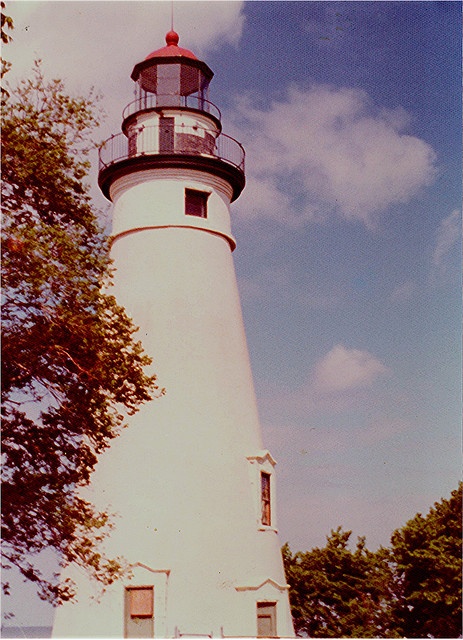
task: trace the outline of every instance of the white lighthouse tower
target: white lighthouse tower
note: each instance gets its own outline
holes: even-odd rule
[[[209,101],[208,89],[213,72],[189,51],[178,46],[178,35],[172,31],[166,35],[166,45],[135,66],[131,77],[136,85],[136,99],[124,109],[121,133],[108,139],[101,149],[99,183],[104,194],[113,202],[112,255],[115,267],[115,296],[137,323],[145,350],[154,358],[156,373],[167,395],[144,406],[100,460],[92,480],[89,497],[100,507],[115,513],[115,526],[106,544],[108,554],[124,556],[131,567],[131,574],[99,595],[99,587],[75,569],[70,576],[78,585],[77,602],[59,607],[55,619],[53,637],[290,637],[294,635],[276,521],[274,457],[263,447],[232,256],[235,244],[230,225],[230,203],[239,196],[245,184],[243,146],[222,133],[220,110]]]

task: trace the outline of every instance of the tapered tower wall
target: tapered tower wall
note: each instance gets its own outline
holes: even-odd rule
[[[112,254],[115,270],[113,293],[140,328],[138,335],[147,353],[154,358],[153,369],[167,394],[144,405],[100,459],[85,494],[98,507],[113,513],[115,526],[104,546],[109,556],[123,556],[131,568],[131,574],[110,586],[104,593],[82,573],[70,568],[67,575],[78,584],[78,600],[57,609],[53,637],[176,637],[194,635],[254,637],[258,635],[294,636],[276,523],[275,461],[263,445],[232,255],[235,244],[230,225],[230,203],[243,186],[221,159],[209,164],[211,150],[199,149],[197,158],[184,162],[177,141],[170,156],[159,159],[160,149],[139,147],[144,128],[158,117],[157,111],[148,118],[136,115],[127,126],[138,146],[131,145],[123,162],[115,163],[103,177],[104,188],[113,203],[113,233]],[[202,194],[204,209],[188,209],[188,194]],[[179,126],[198,115],[180,110],[175,116]],[[130,600],[135,587],[142,587],[144,601]],[[209,116],[203,117],[210,122],[214,135],[220,134]]]

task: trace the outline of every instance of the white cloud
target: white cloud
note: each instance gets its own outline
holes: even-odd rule
[[[391,405],[386,386],[374,388],[375,384],[380,378],[390,376],[393,372],[374,355],[365,350],[347,348],[339,343],[317,361],[312,371],[300,385],[290,389],[277,381],[265,383],[265,391],[259,394],[259,401],[264,409],[263,415],[272,421],[286,419],[289,415],[296,420],[306,420],[316,411],[323,411],[326,416],[355,411],[357,415],[365,414],[371,416],[375,414],[380,406]],[[348,431],[350,436],[356,431],[350,421]],[[395,393],[394,400],[403,401]]]
[[[460,238],[461,226],[461,218],[459,210],[454,210],[451,214],[442,220],[437,230],[436,242],[432,258],[432,262],[433,266],[438,268],[442,266],[447,255],[458,242]]]
[[[404,133],[410,119],[403,109],[375,109],[366,93],[357,89],[337,89],[324,86],[315,86],[305,91],[293,87],[285,100],[274,101],[267,110],[254,107],[249,97],[237,101],[235,116],[240,118],[239,129],[234,130],[246,143],[248,173],[253,186],[252,193],[243,195],[240,206],[241,213],[252,207],[253,215],[274,218],[280,216],[285,224],[290,217],[295,225],[309,220],[324,219],[330,214],[336,213],[346,219],[359,221],[369,226],[374,226],[379,213],[394,204],[408,201],[423,187],[432,182],[435,174],[435,155],[431,147],[421,139]],[[270,208],[267,201],[260,203],[253,198],[260,184],[265,191],[270,181],[273,189],[290,198],[290,205],[283,211],[281,199],[275,198],[276,206]]]
[[[106,1],[83,1],[71,2],[43,0],[39,2],[19,1],[8,3],[8,13],[14,19],[13,41],[3,48],[3,56],[13,64],[5,81],[14,87],[17,81],[30,76],[34,60],[41,59],[45,78],[62,78],[70,94],[86,95],[92,85],[102,96],[101,106],[107,116],[96,133],[97,141],[102,140],[119,131],[123,109],[133,98],[133,83],[130,77],[134,64],[145,58],[149,53],[165,45],[165,35],[171,24],[171,3],[166,1],[141,1],[136,0]],[[174,2],[174,26],[180,36],[180,46],[190,49],[199,57],[207,59],[204,53],[225,43],[236,45],[241,35],[244,23],[243,2],[183,1]],[[98,207],[105,207],[106,202],[96,186],[91,192]],[[91,174],[92,183],[96,185],[97,164],[95,161]]]
[[[132,82],[129,77],[134,64],[145,58],[150,52],[165,45],[165,33],[171,29],[171,2],[124,0],[120,1],[59,2],[53,1],[31,2],[10,2],[8,9],[14,21],[13,42],[4,48],[3,56],[14,64],[7,77],[14,85],[16,78],[28,77],[34,60],[40,57],[47,77],[58,77],[64,79],[69,92],[86,92],[92,85],[103,94],[111,130],[120,125],[122,108],[132,99]],[[180,36],[180,46],[190,49],[199,57],[204,57],[205,52],[226,43],[236,45],[239,41],[244,23],[243,2],[179,2],[174,2],[174,26]]]
[[[322,395],[350,391],[371,386],[380,375],[387,373],[388,369],[374,356],[367,351],[346,348],[342,345],[336,345],[317,363],[312,384],[312,388],[315,393]]]
[[[288,214],[290,210],[290,197],[277,188],[273,181],[269,178],[262,177],[257,178],[251,174],[247,176],[245,193],[240,197],[240,205],[242,199],[246,197],[246,215],[248,219],[259,218],[264,211],[267,219],[287,224],[291,226],[294,221],[294,217]],[[235,204],[235,209],[239,206]]]
[[[367,351],[356,349],[349,349],[339,343],[317,362],[312,373],[303,384],[291,390],[273,381],[267,381],[264,394],[259,397],[265,419],[272,421],[289,414],[296,420],[306,420],[316,411],[321,411],[327,416],[354,410],[373,415],[380,404],[382,406],[387,398],[384,387],[378,391],[371,388],[380,377],[391,375],[391,370],[377,358]],[[350,423],[348,431],[350,439],[355,432],[361,434],[362,428],[355,428]],[[336,439],[341,437],[339,432]]]
[[[171,24],[171,3],[163,1],[149,1],[126,0],[122,1],[62,2],[49,1],[37,2],[11,2],[9,14],[14,18],[13,42],[8,48],[8,54],[14,56],[15,62],[25,61],[29,64],[37,54],[46,57],[55,68],[88,77],[92,73],[104,76],[106,70],[117,68],[121,61],[124,66],[133,64],[165,44],[164,37]],[[238,44],[244,24],[243,1],[227,2],[192,1],[181,2],[177,0],[174,4],[174,27],[180,36],[180,46],[194,49],[194,53],[198,55],[226,43]],[[78,65],[85,60],[85,66]]]
[[[336,89],[324,86],[315,86],[309,90],[291,89],[285,99],[271,103],[267,110],[256,108],[249,98],[237,101],[235,127],[236,137],[246,142],[248,185],[235,208],[251,219],[258,217],[288,226],[298,226],[308,221],[325,219],[334,212],[348,219],[374,225],[378,213],[394,203],[406,201],[433,178],[434,155],[431,147],[422,140],[404,133],[410,119],[403,109],[387,110],[374,108],[365,92],[355,89]],[[144,2],[126,0],[118,2],[15,2],[9,6],[15,25],[12,44],[5,48],[5,57],[14,64],[9,79],[28,76],[34,58],[42,58],[47,76],[62,77],[70,91],[86,92],[92,84],[102,93],[108,117],[101,134],[102,138],[118,129],[122,107],[132,99],[130,75],[133,65],[164,43],[164,35],[170,27],[170,3],[158,1]],[[175,27],[180,34],[180,45],[193,50],[198,56],[225,43],[236,45],[241,36],[244,23],[243,2],[174,2]]]

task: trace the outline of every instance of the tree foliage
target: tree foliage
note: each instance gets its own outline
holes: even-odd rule
[[[13,39],[9,32],[14,28],[14,24],[11,16],[7,15],[5,11],[6,6],[3,0],[0,3],[1,29],[0,28],[1,36],[1,43],[4,45],[9,43]],[[11,62],[6,61],[2,56],[0,60],[1,68],[1,80],[4,76],[11,67]],[[9,95],[7,91],[2,84],[1,90],[2,98]]]
[[[78,563],[104,584],[118,577],[122,566],[120,560],[104,558],[98,546],[110,526],[110,514],[98,511],[78,495],[75,488],[87,484],[98,457],[124,427],[124,415],[135,412],[139,405],[159,393],[155,376],[144,372],[151,361],[134,337],[136,327],[108,291],[111,271],[108,240],[102,232],[85,183],[95,127],[99,119],[94,96],[70,98],[60,80],[46,81],[37,62],[31,77],[10,90],[2,105],[3,303],[2,382],[3,438],[3,525],[3,555],[6,568],[15,565],[26,578],[36,582],[40,597],[55,603],[74,597],[72,584],[45,577],[34,563],[34,556],[49,546],[58,552],[61,564]]]
[[[293,555],[287,545],[282,547],[287,579],[290,585],[290,597],[294,623],[297,634],[307,637],[396,637],[388,611],[391,597],[390,586],[390,569],[384,554],[374,554],[365,547],[365,538],[359,538],[354,552],[349,549],[349,539],[352,531],[344,531],[339,527],[327,537],[327,546],[307,552],[298,552]]]
[[[462,627],[462,483],[459,488],[452,492],[451,497],[435,503],[425,518],[419,513],[402,528],[394,532],[391,539],[392,552],[395,568],[399,604],[397,614],[402,633],[407,637],[417,637],[452,638],[461,637]]]
[[[366,549],[364,538],[359,538],[354,552],[349,549],[350,531],[343,531],[341,527],[330,533],[325,547],[292,554],[287,544],[282,548],[287,580],[290,585],[290,599],[294,623],[297,634],[304,637],[370,637],[459,638],[462,632],[462,540],[461,533],[462,505],[462,484],[452,493],[450,499],[436,503],[426,517],[418,514],[403,527],[392,534],[390,547],[373,552]]]

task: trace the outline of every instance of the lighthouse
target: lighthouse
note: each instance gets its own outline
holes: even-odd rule
[[[276,518],[275,459],[263,445],[232,254],[236,244],[230,224],[230,204],[239,197],[245,185],[244,150],[240,143],[223,133],[220,110],[209,99],[209,86],[213,73],[207,64],[179,45],[179,37],[173,30],[166,35],[166,44],[135,65],[131,77],[135,84],[135,99],[123,111],[122,131],[105,142],[100,151],[99,186],[113,205],[112,254],[115,270],[113,293],[134,320],[146,353],[153,357],[159,382],[167,390],[164,396],[144,405],[98,462],[86,495],[98,507],[113,513],[114,527],[104,545],[109,557],[124,557],[131,570],[103,592],[80,571],[71,567],[67,575],[77,583],[77,602],[64,604],[56,610],[53,637],[161,637],[294,637]]]

